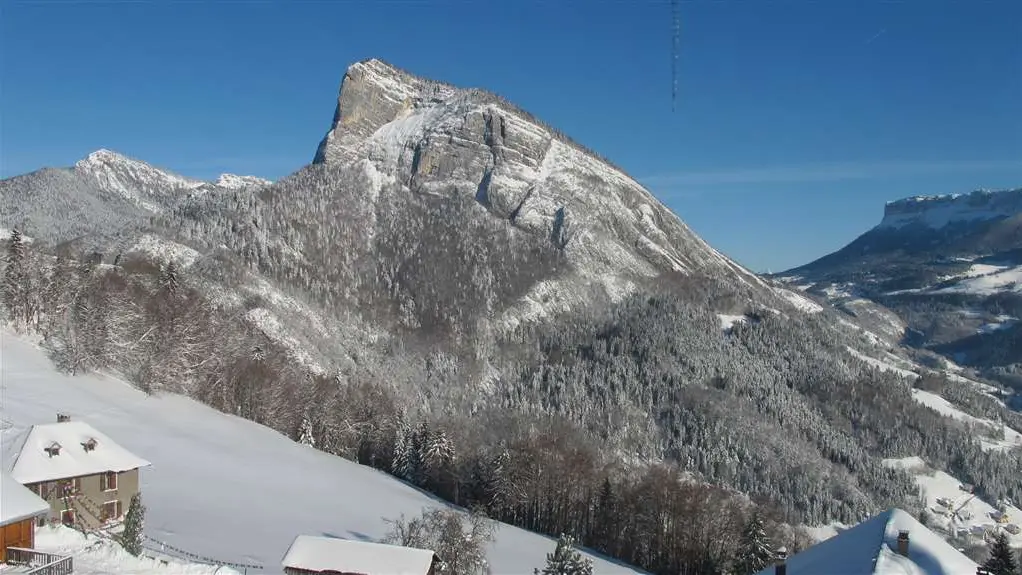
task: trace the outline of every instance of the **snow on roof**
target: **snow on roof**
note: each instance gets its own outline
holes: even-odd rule
[[[977,564],[947,543],[944,539],[921,524],[911,514],[899,509],[891,509],[788,558],[787,563],[787,575],[816,575],[823,573],[834,575],[963,575],[976,573]],[[907,558],[896,553],[898,533],[903,530],[909,531],[909,549]],[[775,567],[771,566],[761,571],[756,575],[773,575]]]
[[[29,518],[45,514],[51,509],[47,502],[25,487],[4,471],[0,470],[0,525],[8,525]]]
[[[433,551],[421,549],[321,536],[298,535],[281,561],[284,567],[312,571],[325,571],[329,570],[350,573],[401,575],[425,575],[430,569],[434,555]]]
[[[65,421],[51,424],[35,425],[14,434],[11,430],[4,432],[3,451],[7,459],[4,467],[17,482],[25,484],[98,474],[110,471],[120,472],[151,465],[147,461],[133,454],[87,423],[80,421]],[[93,449],[85,449],[90,440],[95,440]]]

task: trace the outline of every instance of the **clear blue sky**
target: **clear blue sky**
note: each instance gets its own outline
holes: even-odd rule
[[[5,177],[46,166],[67,165],[102,146],[190,176],[209,178],[226,171],[278,179],[308,162],[331,120],[340,81],[347,64],[376,56],[421,75],[499,92],[622,166],[649,188],[713,245],[756,271],[776,271],[806,262],[842,246],[880,220],[884,201],[907,195],[945,193],[1022,185],[1022,1],[877,0],[692,0],[683,3],[678,111],[671,113],[671,4],[641,0],[402,0],[286,2],[58,2],[5,0],[0,10],[0,173]]]

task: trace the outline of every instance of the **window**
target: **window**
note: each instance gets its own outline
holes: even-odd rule
[[[61,511],[61,523],[66,526],[72,526],[75,522],[75,517],[74,510],[68,509]]]
[[[61,490],[60,496],[71,496],[79,494],[81,491],[81,478],[71,478],[73,479],[59,481],[59,485]]]
[[[117,481],[118,477],[116,472],[107,472],[102,474],[100,480],[101,487],[101,491],[112,491],[117,489]]]
[[[38,485],[38,492],[41,498],[45,500],[50,500],[51,487],[49,482],[43,482]]]
[[[109,501],[104,503],[102,512],[103,516],[102,519],[104,522],[118,520],[122,515],[122,506],[119,500]]]

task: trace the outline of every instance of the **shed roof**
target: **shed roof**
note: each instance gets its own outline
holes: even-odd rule
[[[17,481],[6,472],[0,469],[0,525],[8,525],[25,519],[47,514],[50,508],[48,503]]]
[[[298,535],[281,561],[284,567],[312,571],[332,571],[370,575],[425,575],[431,567],[434,555],[433,551],[408,547],[320,536]]]

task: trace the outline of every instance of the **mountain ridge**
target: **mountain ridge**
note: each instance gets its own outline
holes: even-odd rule
[[[130,227],[107,212],[75,218],[90,240],[73,245],[71,267],[46,253],[33,253],[40,277],[57,295],[29,302],[40,312],[14,315],[35,319],[57,364],[83,370],[116,369],[144,389],[184,392],[228,413],[249,418],[331,453],[372,465],[462,505],[483,504],[491,514],[547,532],[566,532],[579,526],[570,509],[593,509],[598,492],[632,489],[633,472],[663,464],[707,485],[742,492],[789,521],[850,520],[894,502],[911,501],[915,487],[909,475],[883,467],[881,457],[925,456],[995,498],[1020,491],[1019,478],[1004,472],[1017,462],[1009,445],[991,449],[969,428],[920,402],[914,385],[939,385],[977,417],[1013,419],[975,381],[907,360],[892,336],[878,337],[858,315],[844,313],[748,271],[713,249],[638,183],[596,156],[562,142],[553,130],[504,109],[479,91],[420,86],[427,96],[407,99],[406,87],[368,76],[368,65],[356,63],[345,76],[330,129],[312,163],[265,187],[205,194],[201,185],[157,213],[143,210],[116,191],[62,170],[63,187],[36,179],[0,182],[0,198],[27,189],[50,207],[80,184],[96,203],[134,210]],[[664,550],[672,559],[643,556],[613,533],[592,535],[600,548],[643,566],[676,573],[690,550]],[[440,428],[458,456],[437,474],[408,452]],[[506,471],[521,500],[451,481]],[[73,215],[57,210],[33,230],[50,236]],[[0,211],[0,226],[21,225]],[[135,191],[160,178],[146,176]],[[678,529],[702,529],[679,520]],[[564,468],[564,477],[541,471]],[[587,471],[572,475],[582,459]]]

